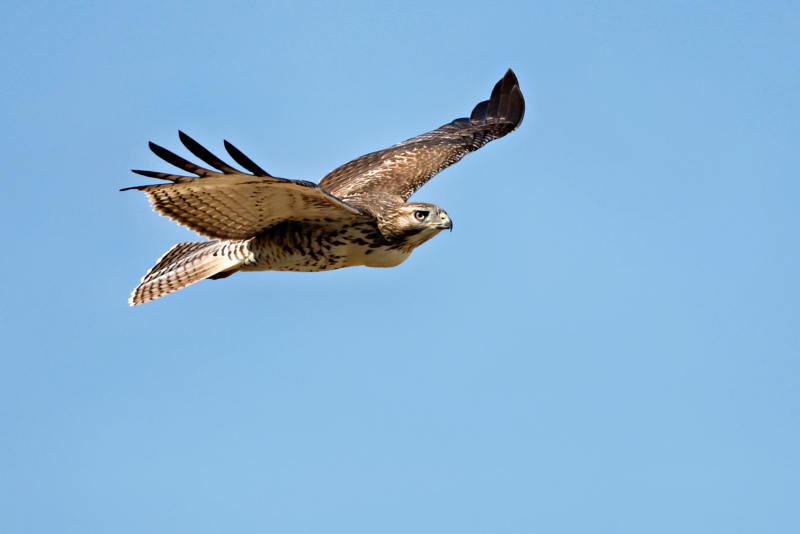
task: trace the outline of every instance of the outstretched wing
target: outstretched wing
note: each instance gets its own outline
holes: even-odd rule
[[[172,182],[168,184],[150,185],[126,188],[145,191],[156,211],[203,236],[219,239],[247,239],[285,220],[292,220],[318,224],[327,224],[339,220],[354,220],[367,217],[363,212],[330,194],[311,182],[282,179],[271,176],[225,140],[226,148],[235,161],[254,174],[247,174],[226,164],[184,133],[179,131],[181,140],[187,148],[199,158],[220,172],[200,167],[157,145],[150,143],[151,151],[166,161],[198,177],[182,176],[156,172],[134,170],[135,173]]]
[[[367,193],[386,193],[398,195],[406,200],[437,173],[493,140],[502,137],[515,130],[521,124],[524,114],[524,100],[514,74],[510,68],[505,75],[494,87],[490,100],[482,102],[475,107],[469,119],[461,118],[430,132],[413,138],[381,151],[371,153],[356,159],[332,171],[320,181],[320,187],[340,198]]]

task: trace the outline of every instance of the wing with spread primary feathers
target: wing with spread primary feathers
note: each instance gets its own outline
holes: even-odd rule
[[[458,119],[435,130],[408,140],[381,151],[371,153],[356,159],[334,170],[321,180],[320,187],[340,198],[367,193],[386,193],[400,196],[406,200],[437,173],[493,140],[504,136],[513,131],[522,123],[525,107],[515,74],[510,69],[493,89],[490,100],[482,102],[475,107],[470,117]]]
[[[125,188],[144,191],[158,212],[201,235],[215,239],[248,239],[284,220],[293,220],[318,224],[326,224],[344,220],[356,220],[367,217],[363,212],[330,194],[311,182],[278,178],[269,175],[232,145],[226,141],[224,145],[235,161],[254,174],[246,174],[224,163],[184,133],[179,131],[181,140],[193,154],[220,172],[200,167],[155,144],[150,143],[151,151],[166,161],[198,177],[193,177],[146,171],[132,171],[145,176],[171,181],[173,183]]]

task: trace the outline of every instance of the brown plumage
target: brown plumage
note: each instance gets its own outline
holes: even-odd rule
[[[317,184],[273,177],[225,140],[225,147],[233,159],[252,174],[244,173],[222,161],[181,131],[180,140],[194,155],[214,169],[202,168],[151,142],[150,149],[161,158],[196,177],[134,170],[139,174],[172,183],[125,188],[145,191],[156,211],[214,241],[177,244],[150,269],[129,300],[131,306],[149,302],[201,280],[225,278],[238,271],[274,270],[317,271],[360,265],[386,268],[400,264],[416,248],[444,229],[452,229],[452,223],[443,209],[431,204],[406,202],[410,196],[440,171],[493,140],[507,135],[519,126],[524,116],[524,101],[514,74],[510,69],[495,86],[490,99],[476,105],[469,119],[463,118],[383,150],[362,156],[332,171]]]

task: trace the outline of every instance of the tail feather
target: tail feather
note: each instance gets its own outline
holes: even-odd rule
[[[233,274],[244,258],[244,244],[215,241],[180,243],[171,248],[145,275],[129,299],[129,304],[133,306],[152,301],[182,289],[201,280],[226,272]]]

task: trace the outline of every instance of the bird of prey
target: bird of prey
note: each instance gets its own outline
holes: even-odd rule
[[[524,119],[524,100],[513,72],[509,69],[492,91],[490,99],[477,104],[469,118],[459,118],[439,128],[377,152],[364,155],[330,172],[318,183],[273,177],[225,140],[224,145],[231,157],[249,174],[228,165],[181,131],[179,137],[188,150],[216,171],[198,166],[153,143],[149,145],[154,154],[195,177],[137,170],[132,172],[171,183],[126,188],[145,192],[156,211],[210,240],[176,244],[147,272],[128,300],[132,307],[157,299],[205,279],[222,279],[240,271],[322,271],[354,266],[393,267],[405,261],[413,250],[445,229],[452,230],[452,222],[444,209],[429,203],[407,202],[410,197],[433,176],[489,142],[516,130]]]

